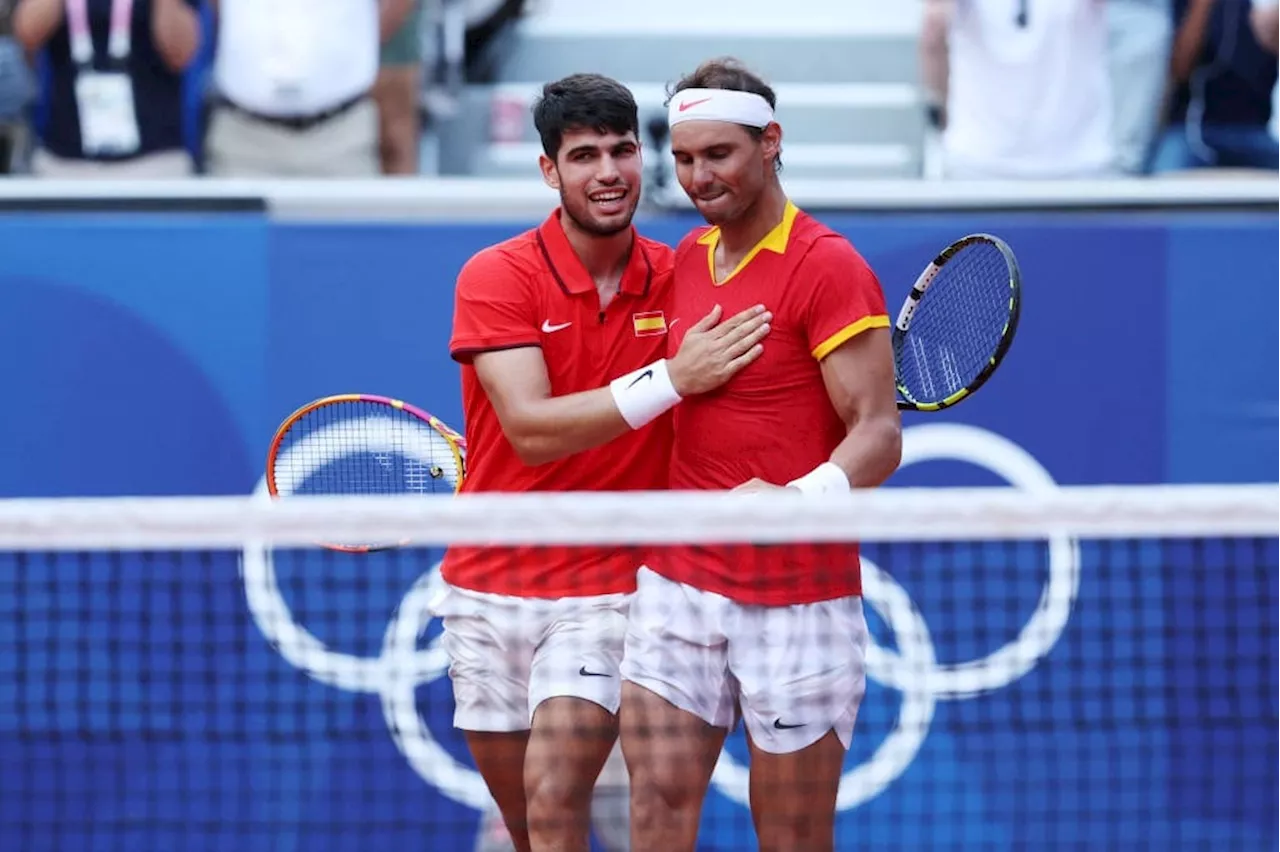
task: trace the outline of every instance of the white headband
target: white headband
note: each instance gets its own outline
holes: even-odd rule
[[[682,90],[673,97],[669,106],[668,124],[672,127],[683,121],[704,120],[729,122],[763,129],[774,120],[774,113],[767,100],[758,94],[735,90],[694,88]]]

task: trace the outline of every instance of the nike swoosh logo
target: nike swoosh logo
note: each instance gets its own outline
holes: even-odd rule
[[[549,320],[544,320],[540,330],[545,333],[552,333],[570,327],[573,322],[568,322],[556,325],[552,325]]]
[[[778,719],[775,719],[774,725],[775,729],[782,730],[793,729],[803,727],[803,724],[784,724],[779,717]]]
[[[582,666],[579,671],[580,676],[587,677],[610,677],[610,675],[606,673],[597,673],[588,671],[586,667]]]
[[[680,322],[680,318],[673,319],[668,325],[668,329],[673,328],[676,324]]]
[[[635,378],[627,387],[633,387],[641,381],[647,379],[651,379],[653,375],[652,369],[648,369]]]
[[[681,102],[678,107],[678,112],[683,112],[693,107],[707,102],[711,100],[711,97],[690,101]]]

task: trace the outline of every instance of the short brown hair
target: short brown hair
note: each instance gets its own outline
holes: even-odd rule
[[[669,106],[672,99],[681,91],[692,88],[721,89],[746,92],[758,95],[764,98],[772,109],[776,109],[776,94],[770,85],[736,58],[726,56],[706,60],[692,72],[685,75],[675,83],[668,86],[665,106]],[[743,126],[757,141],[763,132],[760,128]],[[775,159],[775,169],[782,170],[781,151]]]

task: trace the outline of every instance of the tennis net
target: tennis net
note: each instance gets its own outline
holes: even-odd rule
[[[489,495],[462,497],[54,499],[0,503],[0,849],[36,850],[454,850],[501,849],[481,828],[490,801],[452,721],[453,700],[438,622],[427,611],[446,544],[609,545],[629,549],[700,542],[730,547],[745,571],[761,547],[862,542],[865,607],[873,639],[867,655],[868,683],[838,800],[837,847],[867,850],[1251,850],[1277,847],[1277,542],[1280,490],[1267,486],[932,490],[886,489],[820,505],[782,495]],[[699,850],[756,849],[747,808],[747,748],[740,728],[726,741],[703,812]],[[319,542],[411,542],[371,554],[341,553],[315,546]],[[597,825],[599,849],[611,827]]]

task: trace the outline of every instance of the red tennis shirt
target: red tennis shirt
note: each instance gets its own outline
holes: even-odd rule
[[[674,410],[675,437],[670,488],[684,490],[731,489],[755,477],[780,485],[799,477],[826,461],[848,431],[829,399],[819,364],[832,351],[867,329],[889,326],[880,282],[848,240],[788,203],[782,222],[761,240],[723,282],[714,281],[714,253],[720,236],[716,228],[694,230],[677,248],[671,316],[678,324],[667,343],[674,354],[687,327],[719,303],[728,317],[759,302],[774,314],[762,356],[716,392],[686,399]],[[668,578],[748,604],[791,605],[861,594],[860,562],[856,543],[725,547],[686,546],[654,549],[649,567]]]
[[[616,297],[602,311],[595,283],[568,241],[557,209],[541,226],[477,253],[463,268],[457,280],[451,354],[462,366],[461,380],[468,454],[462,492],[613,491],[666,489],[672,440],[670,413],[601,447],[537,466],[524,465],[509,442],[471,362],[477,353],[532,345],[541,348],[555,397],[594,389],[665,356],[673,253],[669,247],[634,234],[634,245]],[[448,583],[468,590],[516,596],[552,598],[633,592],[639,555],[623,547],[455,548],[448,550],[441,572]]]

